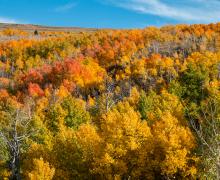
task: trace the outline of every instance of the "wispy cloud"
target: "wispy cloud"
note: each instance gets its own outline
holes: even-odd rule
[[[12,23],[10,24],[23,23],[17,20],[6,17],[0,17],[0,23]]]
[[[57,7],[53,10],[56,12],[66,12],[70,10],[76,6],[77,4],[75,2],[71,2]]]
[[[218,0],[187,0],[181,1],[177,0],[173,1],[174,0],[104,0],[116,6],[141,13],[145,14],[149,14],[158,16],[163,17],[179,20],[191,22],[199,22],[204,23],[211,22],[215,22],[220,20],[220,1]]]

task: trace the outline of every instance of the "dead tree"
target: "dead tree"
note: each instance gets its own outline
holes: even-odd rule
[[[210,179],[220,179],[220,118],[220,99],[216,97],[211,97],[213,98],[209,98],[209,99],[203,107],[201,113],[201,119],[199,120],[199,124],[195,124],[195,120],[191,119],[191,124],[196,134],[199,146],[199,152],[201,156],[202,162],[202,166],[204,166],[205,172],[202,172],[204,177]]]
[[[32,121],[31,108],[29,107],[25,109],[19,109],[21,108],[16,109],[11,112],[8,112],[8,125],[5,127],[1,127],[0,130],[0,137],[6,145],[8,153],[9,153],[9,170],[11,171],[10,180],[21,180],[20,167],[20,154],[21,148],[24,143],[25,140],[36,132],[33,128],[31,124]]]

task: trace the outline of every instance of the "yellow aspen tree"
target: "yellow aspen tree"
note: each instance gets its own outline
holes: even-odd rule
[[[149,143],[151,139],[151,134],[150,129],[145,121],[141,121],[139,113],[135,112],[128,102],[121,102],[114,108],[103,116],[101,122],[100,137],[104,138],[103,139],[103,144],[101,147],[101,151],[98,157],[97,156],[93,165],[92,173],[97,174],[102,178],[112,179],[117,177],[118,178],[130,178],[139,176],[143,170],[140,161],[141,155],[143,148],[142,148],[144,143]],[[149,147],[148,152],[145,148],[145,153],[148,154],[151,148]]]
[[[39,158],[41,159],[35,159],[33,160],[34,168],[32,171],[28,173],[28,179],[31,180],[52,180],[55,173],[55,168],[51,167],[48,162],[44,162],[43,158]]]

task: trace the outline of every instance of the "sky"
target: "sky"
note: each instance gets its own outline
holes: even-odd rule
[[[195,24],[205,23],[203,24],[214,23],[220,21],[220,0],[0,0],[0,22],[9,23],[34,24],[53,26],[89,27],[94,28],[143,28],[149,26],[159,26],[174,24]]]

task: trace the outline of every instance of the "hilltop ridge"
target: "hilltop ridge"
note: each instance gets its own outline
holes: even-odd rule
[[[64,32],[62,31],[67,32],[74,32],[87,31],[89,32],[98,30],[95,28],[89,28],[73,27],[69,27],[53,26],[36,25],[34,24],[16,24],[4,23],[0,23],[0,31],[4,30],[5,29],[10,28],[17,29],[25,31],[32,31],[36,30],[41,31],[57,31]]]

